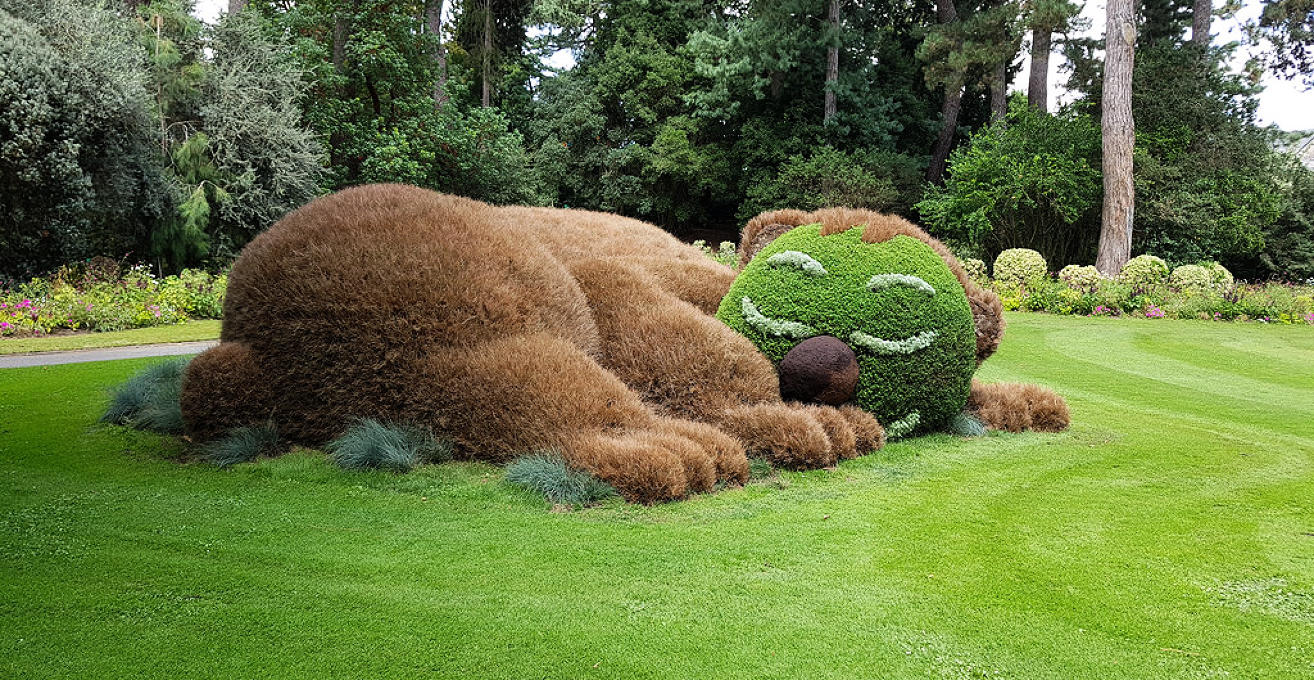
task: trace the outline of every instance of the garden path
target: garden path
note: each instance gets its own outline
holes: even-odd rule
[[[139,358],[197,354],[217,344],[217,340],[116,347],[66,351],[40,352],[0,356],[0,369],[115,360]]]

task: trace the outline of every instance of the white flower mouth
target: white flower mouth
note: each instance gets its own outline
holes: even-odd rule
[[[900,438],[910,433],[916,428],[920,421],[920,415],[917,411],[913,411],[904,417],[886,425],[885,428],[886,436],[891,439]]]

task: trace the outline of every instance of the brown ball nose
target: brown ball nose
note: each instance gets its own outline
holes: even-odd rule
[[[782,397],[787,400],[814,401],[834,405],[842,404],[852,398],[856,388],[860,369],[854,353],[843,341],[831,336],[817,336],[804,341],[789,351],[780,362],[778,369]]]

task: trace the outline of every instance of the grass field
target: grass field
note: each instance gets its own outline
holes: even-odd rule
[[[339,472],[311,451],[228,470],[169,461],[181,446],[152,435],[94,424],[108,388],[144,365],[133,361],[0,371],[0,677],[982,678],[1314,678],[1314,328],[1013,315],[1004,348],[983,370],[984,377],[1050,384],[1070,399],[1075,427],[1063,435],[994,435],[972,441],[939,436],[898,443],[832,471],[801,473],[661,507],[634,507],[615,502],[576,512],[552,512],[541,499],[503,483],[499,469],[474,463],[429,467],[407,476]]]
[[[0,339],[0,355],[32,352],[57,351],[193,341],[218,339],[221,322],[217,320],[194,320],[178,324],[100,333],[80,333],[34,337],[10,338]]]

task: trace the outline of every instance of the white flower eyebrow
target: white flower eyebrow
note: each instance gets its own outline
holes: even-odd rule
[[[923,331],[902,340],[888,340],[873,336],[861,331],[855,331],[850,335],[850,339],[853,344],[875,351],[880,354],[909,354],[929,347],[938,335],[937,331]]]
[[[935,295],[935,289],[928,283],[919,277],[907,274],[897,273],[875,274],[867,284],[867,288],[874,291],[897,285],[908,286],[922,291],[929,295]]]
[[[805,339],[816,335],[815,331],[805,324],[792,321],[771,319],[762,314],[748,296],[743,296],[741,305],[746,322],[754,328],[766,334],[797,339]]]
[[[790,266],[798,268],[812,276],[822,276],[828,273],[822,264],[803,252],[790,250],[774,254],[767,259],[767,264],[775,266]]]

